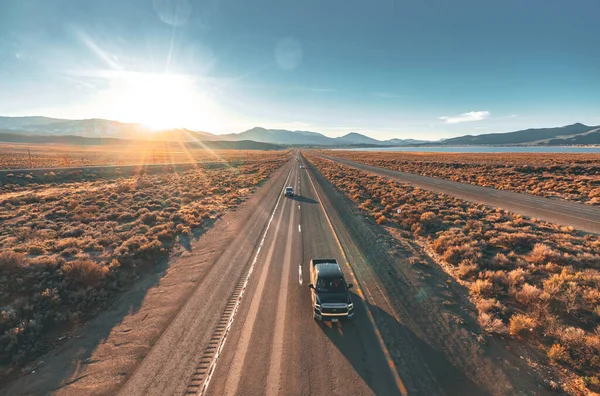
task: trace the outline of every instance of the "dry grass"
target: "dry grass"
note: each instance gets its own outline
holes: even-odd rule
[[[122,290],[130,286],[139,274],[166,257],[167,253],[180,237],[192,234],[247,198],[256,186],[263,181],[289,157],[286,153],[277,153],[259,160],[231,166],[209,167],[195,167],[179,172],[170,172],[160,169],[109,180],[57,183],[21,187],[19,194],[7,193],[0,195],[0,364],[19,364],[32,358],[45,348],[44,339],[50,329],[78,322],[92,312],[105,306]]]
[[[327,155],[341,157],[375,166],[461,182],[532,194],[547,197],[553,197],[596,205],[600,205],[600,156],[594,154],[524,153],[425,153],[390,152],[331,151],[326,151]]]
[[[328,180],[355,202],[365,215],[369,215],[379,223],[382,216],[386,217],[386,224],[410,232],[416,240],[432,249],[443,261],[443,268],[466,287],[479,311],[479,324],[483,330],[497,334],[509,334],[544,349],[552,363],[560,365],[583,378],[592,386],[600,368],[600,238],[596,235],[576,231],[572,228],[525,218],[515,214],[417,188],[358,170],[309,154],[309,159]]]
[[[0,169],[48,168],[55,167],[77,167],[103,165],[126,165],[164,163],[170,164],[177,163],[186,163],[246,160],[255,160],[271,156],[273,152],[256,150],[215,150],[190,148],[181,143],[165,143],[142,142],[138,146],[79,146],[7,143],[0,143]],[[31,154],[31,162],[29,157],[28,148]]]

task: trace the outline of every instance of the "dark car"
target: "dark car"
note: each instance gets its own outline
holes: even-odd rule
[[[310,285],[313,310],[313,316],[315,320],[338,322],[340,320],[352,319],[354,315],[354,307],[349,289],[354,285],[346,283],[343,273],[340,267],[335,259],[312,259],[310,263]]]

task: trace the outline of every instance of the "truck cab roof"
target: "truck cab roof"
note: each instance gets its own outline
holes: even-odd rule
[[[336,262],[330,263],[320,263],[314,264],[318,267],[316,269],[320,277],[343,277],[343,274],[339,266]]]

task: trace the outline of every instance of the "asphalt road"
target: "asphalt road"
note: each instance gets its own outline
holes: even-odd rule
[[[341,251],[323,211],[306,170],[300,169],[296,160],[287,166],[286,179],[276,183],[256,212],[263,213],[251,229],[246,230],[219,261],[220,269],[209,274],[210,279],[195,293],[119,392],[126,395],[202,394],[215,395],[295,394],[366,395],[372,394],[389,395],[400,394],[397,381],[385,356],[378,337],[359,296],[355,294],[356,318],[352,323],[328,325],[315,322],[312,313],[308,284],[308,265],[311,257],[335,257],[341,264],[344,271],[348,271]],[[293,185],[298,194],[293,198],[281,197],[285,185]]]
[[[500,208],[526,216],[564,225],[569,225],[581,230],[594,233],[600,233],[600,207],[547,198],[521,193],[514,192],[436,178],[371,166],[346,159],[337,157],[322,155],[322,157],[365,171],[419,187],[425,189],[454,196],[469,201]]]
[[[399,390],[370,321],[358,295],[353,295],[357,303],[357,319],[350,323],[336,324],[317,323],[313,320],[308,283],[309,259],[316,257],[335,257],[347,273],[345,262],[308,175],[307,171],[294,167],[288,184],[294,186],[297,195],[293,198],[286,198],[274,218],[274,231],[265,242],[266,249],[259,259],[262,264],[248,290],[249,295],[241,306],[206,393],[210,395],[284,395],[293,394],[366,395],[370,394],[391,395],[399,394]],[[351,283],[351,274],[345,275]]]

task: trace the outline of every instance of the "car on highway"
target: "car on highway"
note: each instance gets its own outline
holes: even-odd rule
[[[310,262],[310,284],[313,313],[314,320],[337,322],[341,320],[347,320],[354,318],[354,306],[349,290],[353,287],[353,283],[346,283],[343,273],[339,265],[335,259],[312,259]]]
[[[305,168],[304,165],[300,165],[300,169],[304,169]]]
[[[287,197],[293,197],[294,195],[294,191],[293,187],[286,187],[285,190],[284,195]]]

